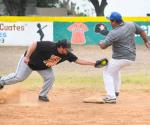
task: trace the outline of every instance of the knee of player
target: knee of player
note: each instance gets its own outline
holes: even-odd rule
[[[52,75],[50,79],[54,82],[55,80],[55,76],[53,74],[53,77]]]
[[[46,79],[45,77],[45,81],[50,81],[54,82],[55,80],[55,76],[53,75],[48,76]]]
[[[16,76],[15,78],[17,82],[21,82],[25,80],[25,78],[20,76]]]

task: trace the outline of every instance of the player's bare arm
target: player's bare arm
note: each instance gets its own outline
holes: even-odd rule
[[[75,62],[77,64],[84,65],[88,65],[95,66],[95,62],[86,61],[86,60],[77,59]]]
[[[146,47],[149,48],[150,48],[150,43],[149,43],[147,34],[143,31],[143,32],[140,33],[140,35],[144,42]]]
[[[99,45],[101,49],[106,49],[108,47],[104,42],[100,42]]]
[[[29,47],[26,54],[24,58],[24,62],[27,64],[28,64],[30,57],[35,50],[37,46],[37,42],[33,42]]]

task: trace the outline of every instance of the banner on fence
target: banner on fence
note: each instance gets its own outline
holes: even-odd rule
[[[28,45],[34,41],[53,41],[53,23],[51,22],[9,22],[0,22],[0,43],[6,45]]]
[[[105,37],[100,34],[95,33],[94,30],[96,24],[100,22],[72,22],[74,23],[66,22],[54,22],[54,40],[56,41],[60,39],[65,38],[70,40],[72,44],[91,44],[95,44],[99,43],[103,38]],[[140,25],[143,30],[148,34],[149,40],[150,38],[150,22],[135,22]],[[136,35],[135,38],[136,43],[139,44],[143,44],[143,42],[139,35]],[[112,30],[112,28],[109,22],[102,22],[107,26],[108,30]]]

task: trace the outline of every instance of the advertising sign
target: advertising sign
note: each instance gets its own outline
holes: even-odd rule
[[[0,22],[0,44],[3,45],[28,45],[34,41],[53,41],[53,23],[49,22],[14,22],[16,23],[10,22],[12,23],[6,22]]]

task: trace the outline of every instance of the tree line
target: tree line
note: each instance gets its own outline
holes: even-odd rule
[[[67,9],[68,16],[69,15],[73,15],[77,13],[73,12],[75,7],[76,3],[71,2],[72,1],[70,0],[0,0],[0,3],[5,5],[5,10],[8,15],[17,16],[24,16],[26,15],[26,11],[28,7],[29,6],[34,8],[39,7],[57,8],[62,8],[62,7]],[[105,8],[106,7],[108,3],[107,4],[107,0],[101,0],[101,2],[98,1],[100,0],[86,0],[90,2],[91,2],[95,10],[96,16],[104,16],[104,12]],[[86,15],[86,11],[85,13],[82,15]],[[70,2],[72,3],[70,5],[69,2]]]

